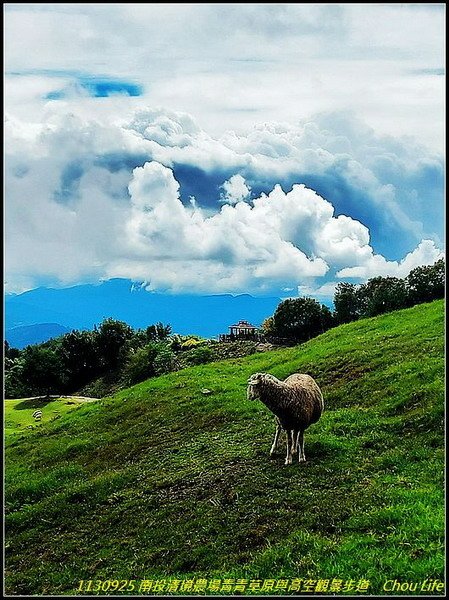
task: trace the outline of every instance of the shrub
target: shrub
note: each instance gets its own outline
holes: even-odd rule
[[[167,343],[163,342],[150,342],[145,346],[130,354],[123,373],[123,379],[130,384],[134,384],[151,377],[169,372],[173,370],[175,366],[175,355]]]
[[[156,374],[155,369],[154,362],[158,353],[157,343],[150,343],[129,355],[127,363],[125,367],[123,376],[126,382],[130,384],[134,384],[144,380]]]
[[[188,350],[206,344],[206,340],[197,336],[189,336],[188,338],[181,342],[181,350]]]
[[[154,360],[154,370],[156,375],[164,374],[172,371],[176,369],[176,364],[175,355],[168,345],[164,344],[160,344],[157,354]]]
[[[201,346],[188,351],[184,354],[184,358],[187,364],[196,365],[202,364],[213,361],[213,353],[211,349],[207,346]]]

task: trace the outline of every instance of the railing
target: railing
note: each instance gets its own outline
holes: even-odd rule
[[[262,342],[271,344],[274,346],[293,346],[301,343],[290,338],[286,338],[267,335],[265,335],[262,333],[256,333],[252,334],[242,334],[238,335],[232,334],[219,334],[219,341],[222,342],[249,341]]]
[[[244,334],[219,334],[219,341],[221,342],[248,341],[265,341],[265,335],[258,333],[248,333]]]

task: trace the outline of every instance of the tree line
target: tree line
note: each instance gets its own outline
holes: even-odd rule
[[[108,318],[91,331],[74,331],[40,344],[27,346],[24,350],[13,349],[5,341],[5,398],[18,398],[35,395],[84,393],[88,395],[103,396],[119,388],[135,384],[148,378],[170,372],[186,366],[200,364],[236,355],[248,354],[256,349],[234,347],[223,352],[218,341],[203,339],[197,336],[182,336],[172,333],[171,326],[157,323],[142,329],[134,329],[124,322]],[[286,299],[279,304],[273,316],[263,321],[262,332],[266,339],[278,345],[301,343],[316,336],[337,325],[444,297],[445,267],[444,260],[439,260],[434,265],[414,268],[406,278],[384,277],[373,278],[362,284],[340,283],[336,287],[333,311],[313,298],[306,297]]]
[[[18,398],[33,395],[64,394],[72,394],[101,379],[96,388],[91,386],[91,394],[105,395],[116,386],[121,387],[132,385],[150,377],[166,373],[181,367],[209,361],[211,350],[203,344],[207,341],[195,336],[181,336],[172,334],[171,326],[158,323],[149,326],[145,329],[134,329],[124,322],[109,317],[91,331],[83,331],[75,330],[43,343],[29,346],[22,350],[12,348],[5,341],[5,398]]]
[[[262,326],[263,331],[267,338],[273,341],[280,340],[289,343],[300,343],[312,338],[335,326],[365,317],[370,317],[444,297],[445,285],[445,261],[441,259],[430,266],[423,266],[413,269],[406,278],[386,277],[375,277],[362,284],[343,282],[337,284],[333,300],[334,311],[312,298],[306,297],[287,299],[279,304],[273,316],[265,320]]]

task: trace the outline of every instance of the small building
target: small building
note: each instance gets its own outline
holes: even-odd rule
[[[249,336],[253,335],[257,332],[258,328],[254,326],[245,320],[241,320],[236,324],[229,326],[230,334],[236,337],[246,336],[249,335]]]
[[[229,326],[229,334],[223,334],[218,337],[220,341],[247,340],[258,340],[262,337],[259,332],[259,328],[253,325],[245,320],[241,320],[234,324]]]

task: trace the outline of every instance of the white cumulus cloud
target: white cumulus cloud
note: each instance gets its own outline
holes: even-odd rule
[[[209,216],[196,206],[185,207],[180,199],[179,185],[170,169],[154,161],[135,169],[129,186],[132,210],[126,225],[128,260],[120,262],[121,273],[115,264],[113,275],[139,276],[150,282],[151,289],[165,289],[180,290],[190,287],[203,291],[248,291],[262,291],[276,284],[285,287],[302,285],[301,293],[314,290],[321,296],[330,295],[336,283],[332,282],[313,287],[310,283],[343,265],[351,265],[339,271],[337,276],[366,278],[375,274],[400,274],[404,277],[415,265],[433,263],[440,255],[433,242],[425,240],[399,264],[375,253],[369,242],[369,230],[359,222],[346,216],[335,216],[332,204],[303,185],[294,185],[290,192],[284,192],[278,184],[268,195],[263,194],[249,203],[242,200],[230,205],[223,205],[219,213]]]
[[[251,191],[250,187],[246,184],[245,179],[239,174],[237,174],[232,176],[226,181],[222,184],[221,188],[223,192],[221,196],[221,201],[230,204],[235,204],[238,202],[243,201],[249,198]]]
[[[405,256],[401,261],[387,261],[383,256],[373,254],[367,257],[367,259],[357,266],[344,268],[337,273],[337,277],[344,278],[358,278],[365,280],[377,276],[392,276],[402,278],[406,277],[411,270],[418,266],[431,265],[435,263],[438,259],[444,258],[444,254],[435,244],[434,240],[422,240],[416,248]]]
[[[438,190],[427,185],[441,170],[441,159],[415,143],[377,135],[373,130],[347,115],[323,115],[299,124],[262,123],[245,134],[229,132],[217,139],[209,135],[188,115],[164,109],[139,108],[119,117],[113,111],[96,109],[89,116],[86,102],[76,106],[69,100],[64,103],[49,103],[43,121],[12,115],[6,122],[6,264],[8,288],[17,292],[47,280],[64,284],[115,276],[150,281],[152,288],[209,292],[265,292],[293,288],[330,290],[329,281],[339,277],[365,278],[388,273],[404,273],[417,264],[427,264],[440,254],[431,223],[425,223],[425,216],[438,208]],[[376,236],[395,221],[396,230],[412,237],[404,259],[392,260],[376,247]],[[319,194],[303,182],[306,178],[327,183],[329,193]],[[198,175],[212,180],[199,202],[195,186]],[[359,216],[358,211],[373,221],[376,229]],[[185,182],[194,182],[182,198]],[[186,200],[192,192],[197,200]]]

